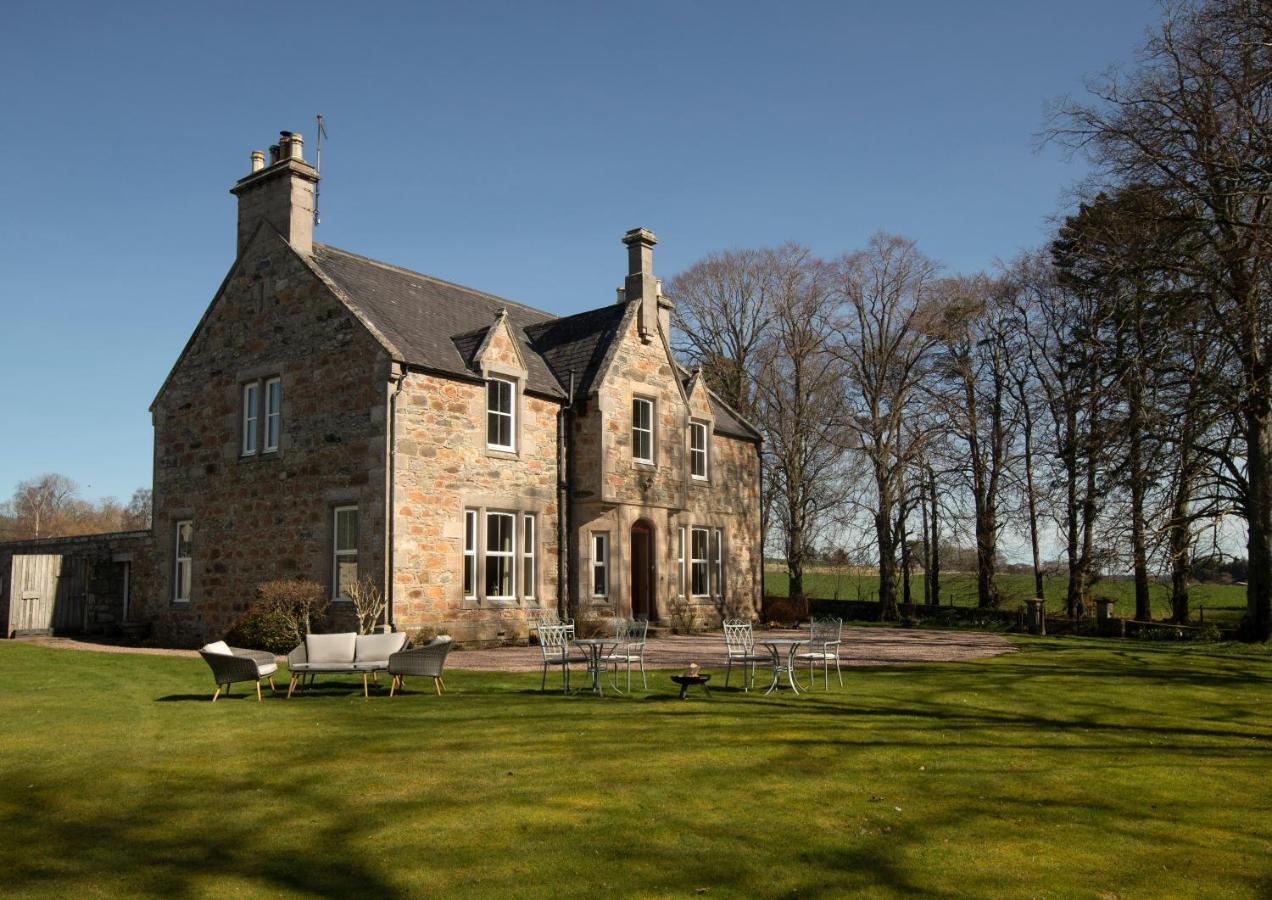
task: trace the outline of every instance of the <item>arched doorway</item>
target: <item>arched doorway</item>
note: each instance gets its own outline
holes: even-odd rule
[[[654,535],[652,524],[643,519],[633,524],[630,535],[630,559],[631,563],[630,582],[631,613],[634,618],[644,617],[654,622],[658,617],[654,589],[656,583],[655,570]]]

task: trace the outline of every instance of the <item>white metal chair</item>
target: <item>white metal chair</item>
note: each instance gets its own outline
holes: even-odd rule
[[[574,634],[573,625],[554,624],[556,625],[541,625],[538,630],[539,644],[542,654],[543,676],[540,691],[546,691],[546,676],[550,666],[559,666],[562,673],[564,690],[569,691],[570,671],[569,667],[571,663],[590,663],[590,657],[576,653],[571,643]]]
[[[807,651],[797,654],[796,662],[808,662],[810,688],[815,680],[815,668],[817,663],[821,663],[825,688],[829,690],[829,664],[833,660],[840,686],[844,685],[840,667],[839,650],[842,640],[843,621],[837,618],[815,619],[810,620],[810,637]]]
[[[555,625],[567,625],[570,630],[570,638],[573,639],[573,620],[569,618],[563,620],[555,609],[549,608],[544,608],[530,611],[528,615],[528,634],[537,635],[542,626]]]
[[[754,649],[754,637],[751,623],[738,620],[726,620],[723,624],[727,655],[726,677],[725,686],[728,686],[732,665],[739,664],[743,667],[744,690],[748,690],[754,684],[755,674],[757,664],[774,665],[774,657],[768,653],[756,653]]]
[[[636,620],[619,620],[620,624],[616,625],[615,637],[621,641],[605,658],[605,662],[610,667],[611,683],[618,691],[616,679],[618,667],[622,664],[626,669],[626,690],[631,692],[631,668],[633,663],[637,663],[641,676],[643,688],[648,691],[647,679],[643,665],[643,657],[649,621],[642,619]]]

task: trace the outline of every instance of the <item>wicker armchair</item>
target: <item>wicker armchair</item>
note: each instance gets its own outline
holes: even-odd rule
[[[228,696],[232,683],[255,682],[258,702],[262,699],[260,680],[267,679],[272,693],[276,690],[272,677],[277,669],[274,655],[269,652],[229,647],[222,642],[217,642],[205,646],[199,652],[212,671],[217,686],[211,702],[217,702],[223,687]]]
[[[454,640],[448,636],[434,638],[426,644],[394,653],[388,658],[388,671],[392,678],[390,688],[390,698],[394,695],[397,688],[403,686],[406,675],[433,677],[438,695],[444,693],[445,687],[442,675],[446,658]]]

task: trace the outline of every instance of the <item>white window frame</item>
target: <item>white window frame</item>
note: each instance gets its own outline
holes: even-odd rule
[[[281,377],[276,376],[265,380],[263,390],[264,410],[262,434],[263,441],[262,452],[276,452],[279,448],[281,433]],[[270,389],[277,387],[277,399]]]
[[[483,570],[483,584],[488,592],[489,582],[489,566],[492,559],[505,559],[509,568],[508,586],[509,594],[492,594],[485,591],[484,595],[488,600],[516,600],[517,580],[517,568],[516,564],[517,548],[517,517],[515,513],[503,511],[487,511],[485,515],[485,529],[486,537]],[[494,550],[490,549],[491,519],[501,517],[509,520],[511,532],[508,550]]]
[[[591,546],[592,554],[590,570],[591,576],[590,592],[592,597],[609,597],[609,532],[591,532]],[[602,592],[597,592],[598,574],[603,588]]]
[[[534,600],[536,596],[537,569],[536,562],[536,548],[537,532],[535,515],[528,513],[523,515],[521,572],[522,576],[522,595],[525,600]]]
[[[712,554],[711,577],[711,590],[714,597],[720,598],[724,597],[723,560],[723,528],[712,529],[710,550]]]
[[[246,456],[256,455],[260,420],[260,382],[252,382],[244,385],[242,392],[241,425],[241,455]]]
[[[340,593],[340,568],[341,562],[352,557],[356,566],[358,562],[358,533],[360,524],[355,517],[354,538],[353,548],[340,549],[340,518],[342,514],[352,512],[357,518],[358,514],[358,505],[342,505],[333,508],[332,519],[332,574],[331,593],[333,601],[350,601],[349,597]]]
[[[691,542],[690,547],[691,560],[689,593],[694,597],[710,597],[709,555],[710,551],[710,531],[706,528],[693,527],[690,531]],[[695,590],[696,575],[700,570],[702,574],[701,582],[706,591],[702,592]],[[700,534],[702,538],[702,557],[697,555],[696,539]]]
[[[686,528],[681,525],[678,529],[678,597],[683,598],[686,596],[687,581],[686,556]]]
[[[694,480],[703,481],[709,480],[710,474],[709,449],[709,431],[706,423],[698,421],[690,421],[690,439],[689,443],[690,471],[691,476]],[[702,437],[702,444],[700,448],[695,446],[695,438],[699,433]],[[701,458],[701,475],[696,470],[695,461]]]
[[[478,556],[477,552],[478,534],[478,512],[474,509],[465,509],[464,514],[463,577],[461,581],[461,588],[466,599],[476,599],[478,592]],[[465,580],[468,584],[468,589],[464,589]]]
[[[511,379],[492,377],[487,380],[486,397],[486,428],[487,448],[507,452],[516,452],[516,427],[517,383]],[[503,417],[507,419],[509,436],[507,445],[495,442],[491,427],[491,416]],[[507,385],[509,406],[508,411],[491,409],[491,391],[497,385]]]
[[[632,406],[632,437],[631,441],[633,462],[654,466],[656,453],[655,442],[655,403],[652,399],[644,397],[633,397]],[[648,410],[648,424],[646,428],[638,425],[637,409],[641,406]],[[648,455],[642,456],[638,454],[638,436],[644,435],[647,439]]]
[[[192,561],[193,519],[177,520],[174,529],[174,580],[173,603],[189,603],[192,584]],[[187,555],[181,556],[181,531],[184,526],[189,526],[191,534],[187,546]],[[186,588],[185,595],[182,595],[183,584]]]

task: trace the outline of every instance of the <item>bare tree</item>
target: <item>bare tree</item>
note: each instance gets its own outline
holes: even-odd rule
[[[151,489],[142,487],[135,490],[123,513],[122,527],[131,530],[149,530],[152,526],[153,493]]]
[[[771,478],[773,511],[783,542],[792,598],[799,600],[804,597],[804,566],[832,514],[842,507],[853,486],[844,456],[853,432],[845,416],[842,364],[827,342],[835,300],[828,290],[826,267],[791,247],[782,252],[770,258],[770,326],[758,354],[761,375],[756,379],[756,410],[766,434],[765,453]]]
[[[1124,75],[1114,74],[1091,84],[1092,103],[1062,103],[1052,136],[1086,150],[1112,184],[1151,184],[1158,188],[1187,219],[1204,244],[1189,264],[1214,284],[1208,300],[1216,339],[1227,342],[1235,360],[1232,409],[1241,440],[1236,456],[1226,462],[1239,488],[1237,498],[1247,524],[1249,564],[1245,629],[1250,637],[1266,641],[1272,632],[1272,289],[1272,124],[1272,6],[1264,0],[1213,0],[1168,5],[1164,20],[1146,44],[1136,68]]]
[[[954,463],[971,498],[977,561],[978,606],[996,609],[1002,601],[997,582],[998,537],[1002,527],[1001,494],[1010,464],[1011,447],[1009,437],[1015,430],[1008,366],[1012,311],[1009,292],[1004,284],[983,274],[947,279],[937,287],[945,305],[945,338],[935,349],[934,376],[926,391],[938,411],[956,458]]]
[[[905,428],[907,419],[917,415],[919,385],[929,374],[931,352],[941,338],[944,320],[932,290],[938,267],[908,239],[878,233],[865,250],[842,257],[833,265],[834,291],[840,310],[835,326],[834,351],[846,368],[847,400],[859,438],[859,453],[866,459],[873,481],[874,494],[871,512],[878,544],[881,615],[887,619],[896,617],[896,516],[906,470],[919,458],[923,442],[920,432]]]
[[[10,506],[13,523],[12,528],[15,538],[37,538],[67,534],[71,521],[78,488],[75,482],[66,476],[55,473],[49,473],[21,482],[16,487]]]

